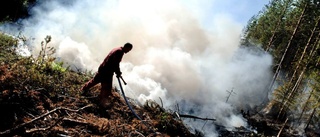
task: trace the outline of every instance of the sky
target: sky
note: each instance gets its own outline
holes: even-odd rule
[[[269,0],[240,0],[242,1],[236,0],[214,0],[200,1],[200,2],[193,0],[187,0],[185,1],[188,7],[193,12],[199,17],[201,17],[201,21],[206,27],[210,27],[210,25],[214,19],[221,17],[225,17],[230,19],[237,23],[238,23],[242,26],[245,26],[251,17],[256,14],[263,9],[265,5],[269,3]]]
[[[240,109],[251,109],[265,99],[268,94],[265,90],[272,76],[271,67],[273,61],[271,55],[262,51],[258,48],[248,47],[240,47],[240,36],[242,31],[249,19],[260,11],[270,1],[262,0],[116,0],[74,0],[70,1],[57,0],[43,1],[30,10],[31,18],[20,20],[18,24],[4,24],[0,26],[0,30],[15,36],[22,35],[28,40],[20,48],[30,51],[24,55],[32,55],[36,56],[41,48],[40,44],[48,34],[53,38],[49,45],[56,48],[56,57],[67,64],[73,69],[89,70],[96,72],[99,65],[111,49],[129,42],[133,44],[133,50],[125,54],[120,65],[123,77],[128,84],[124,86],[126,95],[140,103],[150,100],[160,103],[160,98],[166,110],[178,111],[182,114],[188,114],[201,117],[216,118],[215,124],[222,125],[231,130],[236,127],[247,126],[246,120],[240,115]],[[218,136],[214,124],[205,125],[204,121],[196,121],[187,119],[183,121],[192,129],[196,129],[203,132],[207,137]],[[118,87],[117,81],[114,77],[113,86]],[[230,91],[235,93],[228,97]]]

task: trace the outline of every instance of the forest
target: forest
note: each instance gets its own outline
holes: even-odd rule
[[[278,119],[284,116],[288,119],[293,127],[298,128],[302,128],[306,130],[312,129],[319,130],[319,119],[320,113],[319,108],[320,102],[320,82],[320,68],[319,64],[320,60],[320,51],[319,47],[320,43],[319,38],[320,40],[320,1],[316,0],[273,0],[260,11],[256,16],[252,17],[244,31],[242,43],[244,45],[261,45],[261,48],[266,52],[271,53],[274,58],[274,63],[273,67],[274,75],[268,90],[273,92],[273,97],[269,102],[278,107],[278,110],[275,118]]]
[[[261,106],[259,106],[260,110],[250,110],[248,111],[269,111],[259,118],[255,115],[244,114],[252,126],[257,126],[258,133],[241,131],[235,132],[220,131],[221,135],[228,136],[320,136],[320,48],[320,0],[271,0],[268,4],[250,19],[243,30],[241,42],[241,46],[256,47],[271,54],[274,60],[272,68],[273,72],[273,77],[266,91],[273,95]],[[53,135],[68,134],[56,128],[71,128],[67,126],[57,126],[59,122],[64,121],[73,124],[83,125],[76,128],[70,136],[77,136],[79,132],[88,127],[97,135],[107,134],[117,136],[122,136],[123,132],[132,134],[153,136],[151,131],[133,118],[127,108],[120,108],[125,112],[120,112],[118,108],[111,109],[114,117],[129,117],[125,119],[111,120],[99,126],[94,125],[96,119],[104,116],[102,112],[91,109],[81,114],[85,117],[90,117],[91,121],[82,121],[75,118],[78,112],[83,109],[93,107],[83,105],[90,101],[95,102],[90,99],[72,98],[65,96],[78,96],[76,89],[92,76],[87,72],[75,72],[62,67],[63,62],[55,62],[54,54],[55,49],[48,47],[51,37],[47,36],[41,44],[42,50],[37,58],[23,58],[17,55],[9,46],[16,45],[17,41],[1,34],[0,39],[0,85],[0,105],[2,109],[12,109],[7,113],[1,114],[0,135],[13,135],[14,130],[18,135],[41,136],[47,136],[40,131],[49,131]],[[154,119],[152,126],[156,127],[166,136],[204,136],[199,132],[192,134],[184,127],[180,121],[175,120],[174,116],[164,110],[161,106],[150,103],[139,109],[139,113],[149,115]],[[6,0],[0,2],[0,24],[10,22],[16,22],[29,16],[28,10],[39,1],[33,0]],[[48,115],[42,115],[36,118],[29,113],[40,115],[60,105],[68,104],[75,109],[58,110],[52,114],[52,120],[48,122],[42,121],[34,122]],[[119,127],[123,121],[130,125],[124,125],[122,130],[111,130],[113,124]],[[50,125],[46,128],[35,128],[36,123],[40,125],[45,123]],[[69,115],[68,119],[58,119],[62,116]],[[21,130],[26,128],[32,129],[27,133]],[[132,132],[132,129],[140,130],[140,133]],[[114,102],[119,106],[125,102]],[[14,112],[22,109],[25,112]],[[64,93],[58,96],[54,93]],[[23,106],[17,106],[22,101]],[[97,116],[88,116],[92,113]],[[167,124],[169,120],[173,125]],[[41,95],[45,91],[51,91]],[[116,94],[114,98],[119,98]],[[195,116],[187,116],[196,118]],[[75,102],[79,104],[70,103]]]

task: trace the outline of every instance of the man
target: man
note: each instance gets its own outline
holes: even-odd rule
[[[115,72],[117,77],[121,77],[122,72],[120,70],[120,63],[124,54],[127,53],[132,50],[133,46],[131,43],[125,43],[124,46],[115,48],[112,50],[110,52],[106,57],[102,63],[101,63],[95,76],[84,85],[81,89],[83,95],[87,94],[89,89],[99,83],[101,83],[101,89],[99,97],[100,103],[100,105],[104,106],[105,100],[113,93],[111,92],[112,88],[113,75]]]

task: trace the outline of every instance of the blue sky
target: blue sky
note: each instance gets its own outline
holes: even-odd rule
[[[264,5],[268,4],[269,2],[269,0],[220,0],[213,3],[213,5],[212,12],[217,13],[223,12],[229,14],[237,21],[242,24],[246,24],[249,19],[254,15],[258,13],[259,11],[263,9]]]
[[[246,25],[248,20],[253,16],[263,9],[264,6],[269,3],[269,0],[201,0],[203,1],[187,0],[188,1],[180,0],[185,3],[186,3],[186,6],[190,9],[196,14],[201,17],[203,25],[208,25],[212,19],[218,16],[221,16],[228,17],[234,21],[242,25]]]

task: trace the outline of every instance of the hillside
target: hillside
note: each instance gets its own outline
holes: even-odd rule
[[[88,72],[78,72],[62,67],[63,62],[55,62],[55,58],[50,55],[54,54],[54,48],[49,47],[50,37],[46,37],[41,45],[43,49],[38,57],[25,57],[18,55],[16,51],[17,39],[7,35],[1,34],[0,45],[1,50],[0,65],[0,107],[2,111],[0,115],[0,136],[186,136],[190,137],[195,136],[206,136],[200,130],[193,131],[187,127],[183,122],[183,118],[191,118],[195,120],[215,120],[213,119],[206,119],[195,116],[178,114],[165,109],[160,105],[151,100],[146,103],[141,105],[128,97],[128,99],[134,110],[144,121],[139,120],[128,107],[121,93],[118,89],[114,88],[113,95],[110,99],[110,103],[106,109],[100,108],[97,104],[97,97],[99,93],[100,84],[93,88],[88,96],[80,96],[79,89],[83,83],[93,76]],[[228,131],[221,125],[216,125],[216,129],[220,136],[275,136],[281,132],[281,136],[299,136],[281,121],[277,122],[259,113],[254,114],[243,113],[251,128],[240,127],[233,131]],[[311,134],[308,136],[317,136]]]
[[[2,101],[7,100],[21,100],[18,102],[8,101],[8,105],[1,104],[7,112],[1,115],[1,135],[30,136],[140,136],[194,136],[184,126],[181,121],[175,120],[158,105],[151,103],[142,107],[135,106],[134,108],[138,114],[142,116],[146,121],[143,122],[139,120],[134,116],[121,98],[120,98],[118,93],[114,92],[114,96],[110,100],[111,104],[109,110],[101,109],[94,104],[96,98],[70,97],[72,96],[61,95],[51,98],[46,97],[46,95],[42,94],[43,91],[32,90],[24,93],[21,91],[9,92],[11,91],[4,91],[2,97]]]
[[[144,105],[139,106],[132,102],[133,107],[136,112],[144,121],[137,119],[130,110],[118,92],[114,91],[113,96],[110,100],[109,108],[105,109],[99,108],[96,104],[97,95],[99,94],[99,84],[90,92],[89,97],[80,96],[80,91],[78,90],[82,84],[92,76],[88,73],[83,73],[72,71],[54,63],[54,58],[28,57],[23,57],[16,54],[15,49],[12,45],[16,45],[17,41],[9,36],[1,35],[0,82],[0,106],[1,110],[5,110],[0,115],[0,135],[9,136],[135,136],[139,135],[146,136],[193,136],[183,124],[182,121],[174,118],[160,106],[151,101]],[[47,56],[50,52],[50,47],[46,47],[51,38],[47,36],[45,45],[43,45]]]

